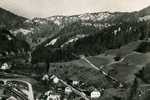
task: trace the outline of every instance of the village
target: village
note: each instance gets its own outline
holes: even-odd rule
[[[125,0],[123,1],[117,0],[45,0],[0,0],[0,100],[150,100],[150,24],[150,0]]]
[[[105,89],[101,89],[99,90],[93,87],[88,86],[85,84],[77,80],[67,80],[67,82],[65,82],[65,81],[58,78],[57,76],[53,75],[51,77],[48,75],[44,75],[42,79],[45,83],[46,85],[47,83],[49,88],[51,88],[40,97],[40,100],[75,100],[73,99],[78,100],[99,100],[104,90]]]
[[[83,100],[99,100],[103,94],[104,90],[104,88],[97,88],[93,86],[91,86],[83,82],[76,79],[76,78],[73,80],[63,80],[58,77],[55,75],[47,73],[48,74],[43,75],[43,77],[38,81],[41,81],[43,85],[45,85],[47,91],[43,92],[39,97],[35,97],[36,100]],[[4,62],[0,68],[1,72],[2,70],[1,74],[8,74],[10,71],[12,67],[11,64]],[[16,84],[17,85],[12,85],[12,88],[14,88],[18,85]],[[92,65],[93,66],[98,69],[96,66]],[[106,73],[103,72],[105,76]],[[3,82],[0,84],[4,84]],[[82,58],[84,58],[83,56]]]

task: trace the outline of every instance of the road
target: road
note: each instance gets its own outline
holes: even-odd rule
[[[115,78],[109,75],[104,71],[101,69],[97,67],[84,56],[81,56],[83,57],[79,57],[86,62],[93,68],[97,70],[102,73],[102,74],[110,79],[115,82],[119,84],[119,86],[123,86],[124,85]]]
[[[61,83],[62,83],[66,86],[70,88],[78,95],[79,95],[86,100],[89,100],[89,98],[87,98],[86,94],[82,92],[81,92],[70,85],[66,83],[68,82],[66,82],[61,79],[59,79]]]

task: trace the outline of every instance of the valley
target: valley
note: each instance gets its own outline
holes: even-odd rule
[[[57,100],[91,100],[91,94],[96,92],[99,96],[97,100],[147,100],[150,96],[148,92],[150,81],[150,76],[149,72],[150,68],[150,19],[150,6],[139,11],[133,12],[103,12],[91,13],[69,16],[53,16],[45,18],[38,18],[28,19],[14,14],[1,8],[0,10],[1,14],[0,19],[0,79],[17,79],[17,82],[22,79],[27,82],[29,82],[33,89],[33,95],[35,100],[46,100],[47,96],[47,93],[52,95],[49,97],[62,98]],[[0,90],[2,86],[8,88],[13,91],[16,89],[16,82],[10,89],[9,84],[0,84]],[[16,93],[25,99],[22,100],[33,100],[33,98],[28,98],[24,97],[25,93]],[[7,21],[10,17],[12,21]]]

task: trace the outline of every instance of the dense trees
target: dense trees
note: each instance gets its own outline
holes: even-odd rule
[[[70,60],[75,58],[70,54],[74,53],[79,55],[82,54],[89,56],[94,55],[96,55],[102,53],[107,50],[110,49],[120,48],[122,46],[130,42],[135,41],[141,39],[145,39],[147,33],[149,33],[145,28],[147,27],[147,23],[145,22],[127,22],[116,24],[102,30],[99,29],[94,27],[95,26],[88,27],[90,26],[83,26],[80,22],[78,23],[74,23],[67,27],[65,27],[61,30],[59,34],[61,34],[59,37],[58,41],[56,42],[54,46],[50,46],[45,48],[43,44],[39,46],[41,47],[40,48],[48,50],[53,53],[48,53],[51,59],[49,59],[50,62],[65,61]],[[62,44],[72,38],[76,36],[78,34],[87,34],[89,35],[83,38],[79,38],[77,41],[70,43],[63,47],[61,47]],[[33,60],[36,59],[37,59],[38,53],[34,53],[36,52],[40,49],[38,47],[33,53]],[[43,56],[40,52],[40,56]]]
[[[150,42],[144,42],[135,50],[139,52],[145,53],[150,51]]]
[[[23,50],[24,48],[24,51],[29,51],[30,50],[30,46],[29,45],[26,41],[18,39],[9,32],[8,30],[4,29],[0,29],[0,51],[3,52],[9,52],[13,51],[14,52],[18,52],[18,50]]]

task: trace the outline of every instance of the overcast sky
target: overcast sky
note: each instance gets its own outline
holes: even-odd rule
[[[110,11],[114,12],[115,11],[136,11],[146,7],[150,5],[150,0],[0,0],[0,7],[4,8],[18,14],[18,15],[22,15],[29,18],[36,17],[47,17],[55,15],[71,15],[84,13],[91,12],[97,12]]]

